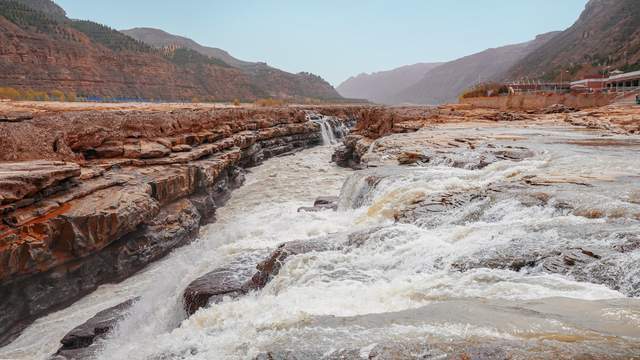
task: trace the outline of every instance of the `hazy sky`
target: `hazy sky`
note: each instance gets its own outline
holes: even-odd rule
[[[318,74],[336,86],[350,76],[365,72],[384,70],[418,62],[448,61],[489,48],[526,41],[541,33],[565,29],[575,21],[588,0],[335,0],[184,0],[176,1],[154,0],[55,0],[73,18],[94,20],[117,29],[136,27],[156,27],[172,33],[192,38],[201,44],[225,49],[238,58],[251,61],[265,61],[271,65],[291,72],[308,71]]]

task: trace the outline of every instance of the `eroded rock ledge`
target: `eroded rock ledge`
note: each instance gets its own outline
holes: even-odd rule
[[[7,342],[34,319],[69,304],[104,283],[122,280],[178,247],[194,239],[200,226],[213,220],[216,208],[225,203],[231,191],[244,183],[244,168],[258,165],[267,158],[288,153],[321,143],[320,126],[310,120],[310,113],[332,115],[344,121],[353,121],[360,108],[337,107],[331,108],[230,109],[178,109],[167,111],[121,110],[42,112],[15,122],[0,123],[0,246],[0,344]]]
[[[580,110],[570,108],[560,105],[556,105],[534,111],[501,111],[474,107],[468,104],[450,104],[436,107],[398,107],[394,108],[370,107],[361,110],[357,124],[352,132],[344,139],[343,145],[334,152],[333,159],[339,166],[359,169],[377,165],[367,159],[367,155],[377,144],[377,140],[391,135],[415,132],[421,129],[437,127],[442,124],[464,124],[464,126],[485,126],[489,124],[567,124],[582,128],[604,130],[611,134],[640,134],[640,108],[614,105],[600,108]],[[451,147],[465,148],[475,150],[473,139],[447,139],[451,141],[440,143],[434,143],[435,147],[448,152]],[[409,155],[397,160],[403,165],[424,160]]]

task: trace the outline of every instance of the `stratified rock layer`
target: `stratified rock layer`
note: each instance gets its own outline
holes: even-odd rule
[[[31,119],[0,123],[0,157],[0,236],[0,343],[9,340],[28,323],[48,312],[65,306],[104,283],[123,279],[196,237],[200,226],[215,219],[215,210],[229,198],[230,191],[242,185],[244,178],[244,168],[258,165],[266,158],[288,153],[322,143],[319,125],[309,120],[309,112],[323,109],[282,108],[278,109],[215,109],[205,110],[192,108],[163,111],[140,110],[40,112]],[[326,109],[344,120],[354,118],[357,108]]]

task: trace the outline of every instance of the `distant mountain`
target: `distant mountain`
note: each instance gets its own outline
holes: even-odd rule
[[[438,104],[457,101],[458,96],[466,89],[479,82],[493,81],[502,79],[511,67],[526,56],[546,43],[559,33],[553,32],[538,36],[535,40],[519,44],[490,49],[453,61],[443,64],[430,71],[419,81],[396,94],[392,99],[393,103]]]
[[[404,66],[388,71],[382,71],[369,74],[365,73],[352,77],[345,81],[337,87],[337,91],[344,97],[358,99],[365,99],[375,103],[390,104],[394,103],[394,96],[402,90],[415,84],[431,70],[443,63],[419,63],[417,64]]]
[[[171,34],[159,29],[149,28],[135,28],[127,30],[121,30],[121,32],[137,40],[156,48],[164,48],[174,46],[190,49],[206,56],[218,59],[234,67],[240,67],[254,65],[254,63],[246,62],[235,58],[225,51],[218,48],[202,46],[193,40],[185,37]]]
[[[561,71],[570,72],[563,77],[578,78],[583,76],[595,74],[609,66],[611,70],[618,69],[625,71],[640,70],[640,0],[591,0],[587,4],[583,12],[575,24],[529,54],[511,68],[506,77],[511,78],[528,77],[549,80],[559,80]]]
[[[122,30],[123,33],[154,48],[163,50],[184,48],[193,51],[210,58],[219,60],[242,71],[257,88],[265,89],[268,97],[284,98],[291,97],[291,93],[301,97],[309,97],[327,99],[339,99],[340,95],[331,85],[318,76],[308,73],[293,74],[269,66],[265,63],[258,62],[254,63],[240,60],[232,56],[223,49],[204,46],[188,38],[168,33],[162,30],[151,28],[135,28],[128,30]]]
[[[319,77],[308,73],[292,74],[269,67],[263,64],[250,65],[248,69],[237,68],[217,57],[212,57],[187,47],[173,47],[166,49],[157,49],[109,27],[90,21],[68,19],[61,8],[49,0],[0,0],[0,85],[19,89],[51,92],[57,90],[89,97],[182,100],[204,100],[217,101],[239,99],[248,101],[268,97],[292,99],[304,99],[309,98],[329,100],[342,98],[331,85]]]

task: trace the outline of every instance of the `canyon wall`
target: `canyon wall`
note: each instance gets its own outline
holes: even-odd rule
[[[334,114],[346,121],[356,116],[359,108],[339,108],[220,109],[126,110],[38,111],[0,116],[0,205],[0,341],[6,342],[37,317],[65,306],[94,290],[100,284],[122,280],[178,246],[186,244],[197,236],[200,225],[214,221],[216,208],[225,203],[231,191],[243,183],[245,168],[260,164],[266,158],[281,155],[321,143],[320,126],[309,119],[318,119],[318,113]]]

